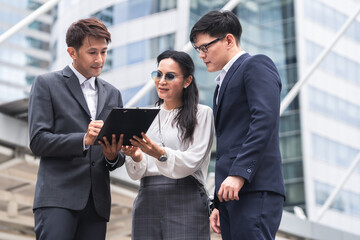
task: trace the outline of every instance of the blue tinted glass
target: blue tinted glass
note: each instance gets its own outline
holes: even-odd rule
[[[312,147],[312,155],[315,159],[323,161],[345,169],[348,168],[355,159],[355,158],[360,151],[354,148],[326,138],[313,133],[311,137]],[[357,168],[357,171],[360,172],[360,164]]]
[[[138,18],[143,17],[159,12],[165,11],[171,9],[176,8],[176,1],[172,0],[171,1],[153,0],[132,0],[130,1],[124,1],[113,5],[111,13],[108,11],[105,15],[103,12],[104,10],[100,11],[102,17],[104,17],[109,25],[114,25]]]
[[[129,10],[128,8],[129,14],[129,20],[133,19],[138,18],[149,15],[152,13],[152,0],[131,0],[129,4]]]
[[[310,109],[326,115],[339,121],[342,121],[351,125],[355,127],[360,128],[360,107],[351,103],[331,95],[312,87],[309,87],[309,92],[310,98],[309,96],[308,102]]]
[[[333,8],[316,0],[304,0],[304,7],[305,17],[320,24],[325,27],[334,31],[338,31],[345,23],[347,19],[347,16]],[[345,35],[350,38],[360,43],[360,23],[357,21],[350,26]]]
[[[329,208],[333,209],[346,213],[346,214],[359,217],[360,215],[360,204],[359,206],[360,199],[360,195],[356,193],[344,190],[341,190]],[[315,190],[314,188],[315,193],[316,203],[318,205],[323,205],[329,196],[332,191],[333,191],[334,187],[328,184],[322,182],[316,181],[314,183]]]
[[[149,105],[149,103],[155,103],[157,99],[157,95],[155,90],[148,92],[138,103],[137,101],[137,106],[142,107],[150,106]],[[141,85],[136,87],[124,89],[121,91],[122,97],[124,104],[125,104],[135,95],[139,92],[139,90],[145,85]]]
[[[126,65],[127,63],[127,46],[122,46],[112,49],[113,54],[111,55],[112,63],[112,67],[115,68],[121,67]]]
[[[145,59],[145,42],[143,41],[138,42],[132,43],[128,45],[128,53],[127,51],[128,64],[132,64],[144,61]]]
[[[154,38],[136,42],[123,46],[115,47],[117,48],[112,49],[112,53],[110,56],[108,55],[107,61],[111,60],[111,64],[110,68],[116,68],[131,64],[133,64],[145,61],[154,58],[163,51],[167,49],[173,49],[175,42],[174,34],[170,34],[168,35],[162,36]]]
[[[335,75],[347,81],[360,85],[360,64],[350,59],[333,52],[328,53],[328,54],[320,65],[320,69],[321,69],[327,72]],[[310,41],[306,41],[306,50],[307,48],[306,55],[307,63],[312,64],[321,53],[324,48]]]

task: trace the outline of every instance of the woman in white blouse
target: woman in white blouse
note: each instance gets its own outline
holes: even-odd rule
[[[160,112],[153,122],[146,134],[142,135],[142,139],[135,137],[131,142],[133,146],[123,147],[123,152],[127,155],[125,164],[129,175],[134,180],[141,179],[139,193],[134,203],[133,212],[132,239],[139,239],[210,239],[208,216],[208,197],[204,185],[209,163],[214,132],[213,114],[211,109],[207,106],[198,104],[198,90],[194,76],[194,63],[187,53],[170,50],[166,50],[157,57],[158,69],[152,73],[159,99],[157,104],[160,108]]]

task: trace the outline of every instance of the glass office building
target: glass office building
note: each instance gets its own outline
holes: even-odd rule
[[[346,176],[352,164],[356,159],[360,151],[360,63],[358,56],[360,52],[360,20],[358,16],[343,34],[338,42],[328,53],[302,90],[300,97],[300,106],[303,146],[302,150],[305,181],[305,200],[308,218],[347,231],[359,234],[360,218],[360,165],[356,167],[336,196],[328,211],[320,218],[319,213],[323,204]],[[304,75],[319,56],[325,50],[341,29],[346,22],[355,12],[359,7],[360,1],[334,1],[307,0],[296,2],[295,7],[297,11],[297,39],[298,51],[297,55],[299,71]]]
[[[48,71],[51,61],[49,47],[51,24],[51,16],[49,12],[36,20],[20,32],[14,35],[9,39],[0,45],[0,104],[25,98],[28,96],[31,85],[36,75]],[[16,24],[41,5],[43,1],[30,0],[12,1],[0,0],[0,35],[11,27]]]

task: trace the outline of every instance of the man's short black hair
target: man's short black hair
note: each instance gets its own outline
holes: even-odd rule
[[[106,27],[103,23],[103,22],[98,19],[94,17],[90,17],[92,18],[81,19],[76,22],[72,23],[70,27],[68,29],[66,35],[66,42],[68,47],[73,47],[78,51],[81,46],[82,46],[83,42],[83,41],[86,37],[105,38],[105,39],[108,45],[111,41],[111,35]]]
[[[235,38],[237,43],[240,43],[240,39],[242,32],[242,28],[238,18],[235,14],[230,11],[210,11],[198,20],[195,24],[191,30],[190,37],[190,42],[194,44],[196,41],[196,36],[200,33],[204,34],[208,34],[213,37],[218,37],[223,36],[227,34],[232,34]]]

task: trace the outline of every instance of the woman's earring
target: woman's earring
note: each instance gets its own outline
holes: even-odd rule
[[[186,87],[188,86],[184,86],[184,89],[188,88]]]

